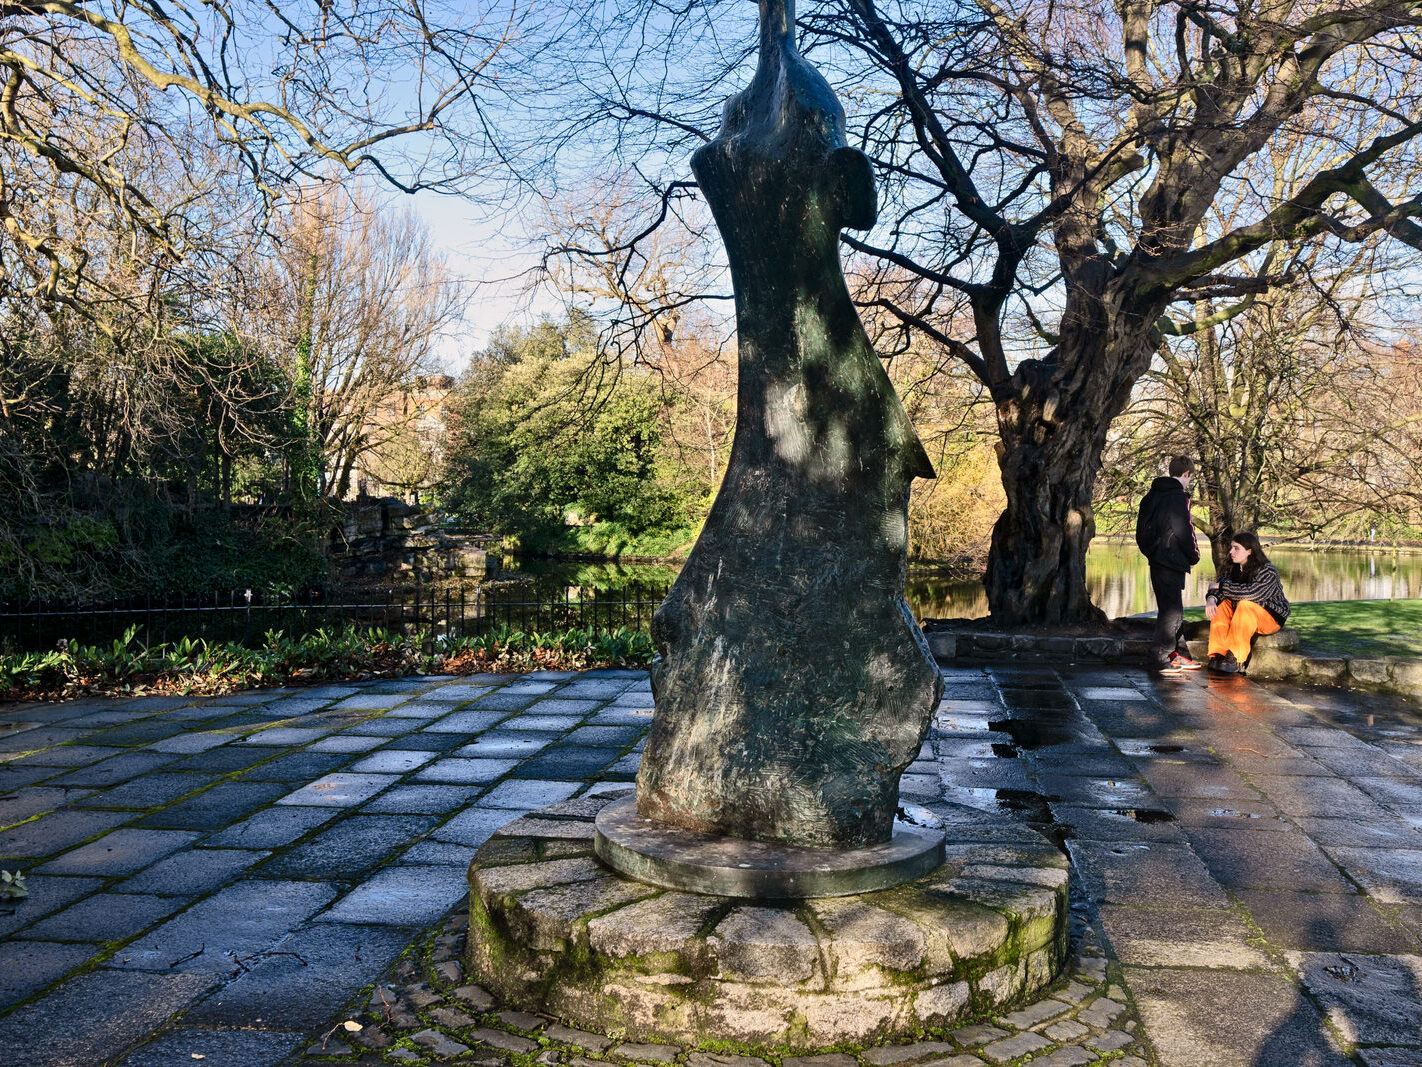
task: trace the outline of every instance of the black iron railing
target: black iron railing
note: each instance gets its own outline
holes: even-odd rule
[[[86,644],[107,643],[136,625],[139,639],[149,645],[190,637],[255,643],[271,630],[294,636],[347,625],[378,626],[397,633],[462,636],[484,633],[501,626],[531,632],[577,629],[601,632],[623,628],[646,631],[667,587],[630,586],[614,590],[575,588],[548,589],[414,585],[382,590],[315,590],[289,596],[248,590],[162,597],[133,597],[78,604],[0,602],[0,652],[51,649],[61,638]]]

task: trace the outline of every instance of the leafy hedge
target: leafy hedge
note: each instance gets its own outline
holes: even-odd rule
[[[649,636],[624,629],[595,633],[583,630],[531,633],[502,628],[478,636],[430,639],[425,634],[401,635],[381,629],[349,626],[335,631],[319,630],[298,639],[270,630],[260,647],[252,649],[235,642],[212,642],[190,638],[148,646],[136,640],[136,626],[108,645],[71,644],[55,651],[0,656],[0,700],[53,700],[88,694],[172,693],[190,695],[215,695],[249,688],[428,673],[457,674],[647,666],[653,654]]]

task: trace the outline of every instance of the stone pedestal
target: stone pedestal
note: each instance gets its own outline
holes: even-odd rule
[[[599,859],[616,872],[660,887],[707,894],[761,900],[856,895],[889,888],[931,873],[944,862],[942,822],[922,808],[900,806],[889,841],[855,849],[827,849],[763,842],[684,830],[639,815],[631,798],[608,803],[595,818],[594,850]]]
[[[1000,816],[951,805],[931,806],[944,822],[946,862],[923,878],[881,892],[794,901],[751,901],[663,889],[612,873],[594,856],[594,819],[610,798],[606,793],[543,809],[502,828],[479,850],[470,868],[470,973],[510,1004],[559,1016],[586,1030],[624,1032],[630,1040],[687,1042],[728,1041],[755,1048],[808,1050],[844,1043],[863,1043],[942,1026],[1024,1000],[1053,981],[1065,958],[1068,866],[1065,857],[1037,834]]]

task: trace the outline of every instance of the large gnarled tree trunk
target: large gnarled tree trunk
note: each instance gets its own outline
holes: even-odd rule
[[[1109,425],[1128,403],[1133,385],[1149,365],[1152,334],[1159,301],[1135,292],[1126,278],[1099,288],[1089,276],[1075,280],[1059,341],[1048,360],[1024,360],[998,395],[999,461],[1007,505],[995,526],[984,582],[993,619],[1003,625],[1042,624],[1091,624],[1105,621],[1105,615],[1092,603],[1086,579],[1086,553],[1095,532],[1093,496]]]
[[[1104,440],[1104,424],[1092,425],[1080,417],[1059,412],[1060,393],[1047,384],[1034,396],[1030,387],[1025,395],[999,406],[1000,467],[1007,505],[993,528],[991,551],[984,581],[993,618],[1007,625],[1028,621],[1052,624],[1102,619],[1102,615],[1091,603],[1085,580],[1085,554],[1095,531],[1092,495]]]

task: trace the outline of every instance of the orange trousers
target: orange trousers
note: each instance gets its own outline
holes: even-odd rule
[[[1252,601],[1245,600],[1237,603],[1226,601],[1220,603],[1215,617],[1210,624],[1208,655],[1213,656],[1233,652],[1237,662],[1242,666],[1249,657],[1252,637],[1256,634],[1271,634],[1280,630],[1280,625],[1266,609]]]

